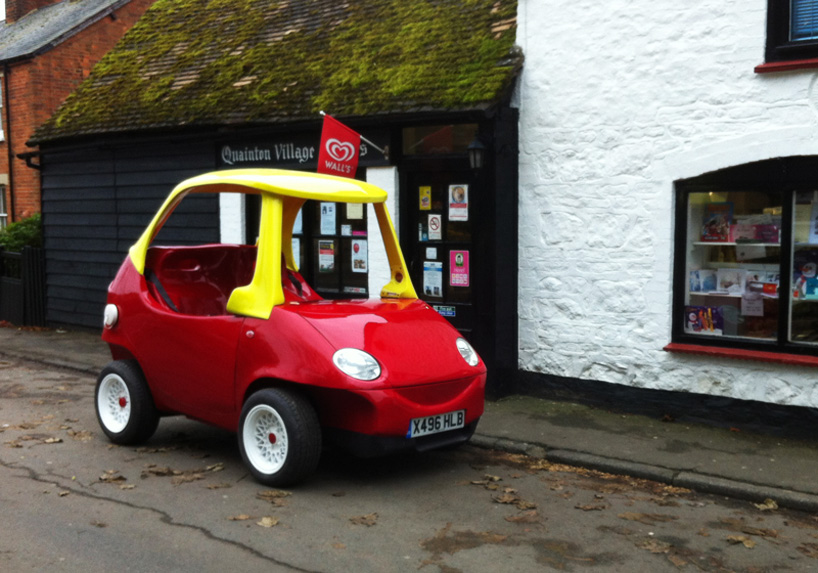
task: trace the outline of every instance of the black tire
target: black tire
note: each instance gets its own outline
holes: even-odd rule
[[[251,395],[243,406],[238,429],[238,440],[241,457],[255,479],[266,486],[283,487],[298,483],[314,472],[320,459],[322,444],[321,428],[316,412],[308,401],[299,394],[284,389],[263,389]]]
[[[159,422],[159,415],[147,384],[138,363],[128,360],[110,362],[99,375],[95,391],[95,404],[97,419],[103,431],[113,443],[124,445],[140,444],[146,441],[154,434]]]

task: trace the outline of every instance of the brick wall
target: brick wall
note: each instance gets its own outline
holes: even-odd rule
[[[9,218],[15,221],[40,211],[39,172],[26,166],[23,161],[15,157],[9,170],[9,140],[14,155],[35,150],[25,145],[36,127],[48,119],[64,100],[90,72],[94,64],[107,53],[153,2],[153,0],[132,0],[115,13],[115,18],[107,17],[101,20],[36,58],[12,65],[7,70],[8,94],[4,94],[4,104],[9,107],[11,130],[7,124],[4,109],[3,122],[5,141],[0,144],[0,173],[8,174],[14,193],[14,213]],[[11,208],[10,196],[6,205]]]
[[[648,388],[685,391],[813,407],[818,406],[814,369],[669,354],[661,349],[670,341],[673,249],[674,181],[735,165],[779,156],[818,155],[818,75],[815,70],[759,75],[752,70],[764,60],[767,0],[710,0],[688,3],[665,0],[635,0],[622,3],[558,0],[548,3],[520,0],[518,41],[525,55],[525,66],[516,97],[520,109],[519,366],[526,371]]]

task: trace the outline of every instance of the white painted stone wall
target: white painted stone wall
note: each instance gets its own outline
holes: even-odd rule
[[[786,404],[818,406],[818,369],[673,354],[661,350],[670,341],[673,255],[674,180],[770,157],[818,154],[818,72],[809,70],[759,75],[752,70],[764,61],[767,0],[701,0],[693,3],[664,0],[519,0],[518,41],[525,55],[525,66],[515,98],[520,110],[520,291],[520,366],[523,370],[649,388],[687,391]]]

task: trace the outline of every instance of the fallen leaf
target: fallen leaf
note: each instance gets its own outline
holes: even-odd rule
[[[378,517],[378,513],[371,513],[365,515],[353,517],[349,519],[353,524],[358,525],[364,525],[368,527],[374,526],[376,524]]]
[[[603,504],[590,504],[586,505],[576,505],[574,509],[579,509],[585,511],[598,511],[603,510],[607,508],[607,506]]]
[[[248,520],[252,518],[250,515],[244,514],[239,514],[241,515],[232,516],[228,517],[228,520],[235,521],[243,521]]]
[[[178,473],[180,474],[175,474],[171,481],[174,486],[183,484],[204,479],[204,476],[200,473]]]
[[[69,495],[71,493],[68,491],[60,491],[58,494],[59,497],[65,497]]]
[[[272,504],[277,507],[285,506],[284,498],[291,496],[291,492],[280,490],[267,490],[256,493],[256,497]]]
[[[92,433],[86,430],[80,431],[69,430],[67,433],[71,438],[75,440],[84,442],[89,441],[93,439]]]
[[[818,559],[818,544],[814,543],[805,543],[797,547],[798,551],[806,556],[814,559]]]
[[[232,487],[232,484],[228,483],[219,483],[215,484],[210,484],[206,486],[209,489],[213,490],[217,489],[230,488]]]
[[[269,528],[276,526],[280,521],[276,518],[267,516],[262,518],[257,524],[262,527]]]
[[[104,474],[99,477],[99,481],[106,483],[112,483],[117,482],[126,481],[125,477],[119,474],[117,470],[106,470]]]
[[[667,556],[669,561],[670,561],[677,567],[681,568],[687,565],[687,561],[678,555],[670,552]]]
[[[778,509],[778,505],[773,499],[767,498],[762,503],[754,504],[756,508],[762,511],[770,511]]]
[[[123,484],[118,487],[122,490],[130,490],[135,489],[136,486],[132,484]]]
[[[224,470],[224,463],[220,462],[206,467],[206,471],[215,472],[221,471]]]
[[[659,514],[651,514],[627,512],[618,515],[619,518],[642,523],[648,525],[653,525],[657,523],[674,521],[679,518],[674,516]]]
[[[756,542],[749,538],[745,536],[741,535],[732,535],[727,537],[727,541],[733,544],[743,544],[747,548],[752,548],[756,546]]]
[[[107,524],[103,522],[95,521],[91,521],[90,524],[94,526],[99,528],[103,528],[107,527]]]
[[[527,510],[515,516],[509,516],[505,517],[505,521],[513,523],[521,523],[525,524],[540,523],[542,520],[537,511],[535,510]]]
[[[346,549],[347,546],[343,543],[338,542],[333,544],[333,548],[341,550],[342,549]]]
[[[670,544],[660,541],[656,539],[645,539],[636,543],[637,547],[648,550],[652,553],[656,554],[660,554],[669,552],[671,548]]]
[[[147,469],[143,470],[140,477],[145,478],[151,476],[168,476],[173,474],[173,470],[170,469],[172,468],[159,466],[152,464],[147,466]]]
[[[43,440],[43,443],[48,444],[62,443],[63,441],[61,438],[53,437]]]
[[[10,448],[21,448],[24,446],[17,441],[8,441],[10,442],[5,442],[5,445]]]

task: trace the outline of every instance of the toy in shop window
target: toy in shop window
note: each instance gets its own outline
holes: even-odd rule
[[[103,334],[114,359],[100,374],[95,391],[96,414],[104,433],[116,444],[135,444],[151,438],[162,416],[179,414],[237,432],[240,454],[254,477],[265,485],[282,486],[303,480],[316,468],[325,437],[359,455],[375,455],[405,449],[423,450],[462,443],[471,437],[484,410],[485,365],[467,341],[441,316],[417,297],[384,202],[387,192],[370,184],[348,178],[266,169],[213,172],[181,182],[172,192],[130,252],[109,288]],[[304,201],[374,205],[392,276],[378,299],[323,300],[300,275],[293,250],[292,230]],[[217,192],[261,195],[260,233],[257,245],[152,246],[153,238],[179,203],[187,196]]]

